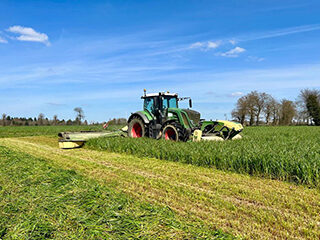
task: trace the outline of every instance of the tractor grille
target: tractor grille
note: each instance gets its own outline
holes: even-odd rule
[[[200,121],[200,113],[196,111],[189,109],[183,109],[183,111],[185,111],[189,117],[190,121],[191,119],[192,121],[195,125],[198,125]]]

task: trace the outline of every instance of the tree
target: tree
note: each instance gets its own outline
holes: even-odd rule
[[[270,97],[272,96],[268,94],[263,92],[261,93],[254,91],[253,93],[252,91],[254,104],[255,105],[255,109],[256,113],[255,112],[256,118],[256,125],[259,125],[260,117],[261,112],[265,109],[266,103]]]
[[[76,118],[76,122],[78,122],[78,124],[81,124],[82,119],[84,119],[85,115],[84,117],[84,113],[81,107],[78,107],[74,108],[74,110],[75,111],[77,115]]]
[[[287,100],[288,99],[284,99],[281,101],[280,114],[280,124],[283,125],[288,125],[292,123],[292,121],[296,114],[296,107],[293,101]]]
[[[5,113],[3,113],[2,116],[2,125],[5,126],[6,126],[6,117],[7,117]]]
[[[238,99],[236,107],[232,112],[232,116],[237,119],[237,120],[243,124],[247,115],[249,118],[249,125],[252,126],[255,122],[257,126],[258,125],[259,125],[261,113],[264,112],[266,104],[269,98],[272,98],[271,95],[264,93],[260,93],[256,91],[253,91],[248,94]]]
[[[273,103],[272,108],[272,119],[273,117],[272,124],[274,125],[278,125],[280,121],[280,111],[281,105],[276,99]]]
[[[320,91],[318,90],[303,89],[300,93],[298,102],[302,103],[303,106],[302,111],[303,111],[307,112],[308,116],[310,116],[315,124],[315,125],[319,126],[320,124]]]
[[[275,99],[270,95],[268,95],[266,99],[265,104],[263,111],[265,115],[265,121],[268,126],[269,123],[272,116],[273,118],[273,124],[276,124],[276,120],[278,119],[279,111],[279,104],[277,100]]]
[[[54,115],[53,118],[53,125],[57,125],[58,120],[58,116],[56,115]]]
[[[236,107],[232,112],[231,114],[233,118],[237,119],[243,126],[244,124],[248,110],[247,98],[248,97],[244,96],[240,98],[239,98],[237,102]]]
[[[44,118],[44,114],[42,113],[40,113],[38,117],[38,125],[41,125],[39,126],[43,125]]]
[[[255,104],[257,100],[257,94],[256,96],[255,92],[252,92],[247,95],[247,103],[249,118],[249,124],[251,127],[254,123],[254,119],[256,115],[256,108]]]
[[[319,97],[318,97],[315,95],[309,95],[307,99],[307,107],[308,111],[314,122],[316,126],[320,126],[320,108]]]

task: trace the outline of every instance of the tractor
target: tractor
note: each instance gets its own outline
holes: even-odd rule
[[[193,140],[226,140],[235,139],[240,137],[239,133],[243,130],[243,126],[239,123],[221,120],[211,121],[205,120],[200,118],[200,113],[190,109],[192,106],[192,101],[190,97],[179,98],[177,93],[164,92],[154,93],[147,93],[145,89],[142,98],[144,102],[142,111],[138,111],[132,114],[131,115],[128,120],[128,128],[127,133],[129,137],[136,138],[147,137],[157,139],[163,139],[175,141],[187,141],[193,137]],[[179,108],[179,102],[184,100],[189,100],[189,108],[185,109]]]

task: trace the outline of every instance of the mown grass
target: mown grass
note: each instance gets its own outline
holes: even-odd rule
[[[77,125],[73,126],[67,125],[63,125],[65,126],[6,126],[4,127],[0,126],[0,138],[7,137],[14,137],[33,136],[37,136],[46,135],[57,136],[58,132],[73,131],[104,131],[103,127],[100,125]],[[112,125],[108,127],[108,130],[113,130],[121,128],[123,126],[117,125]]]
[[[218,231],[213,231],[203,226],[195,225],[182,221],[168,208],[137,201],[106,186],[92,179],[80,175],[71,169],[62,169],[50,164],[45,160],[22,153],[10,150],[0,145],[0,239],[170,239],[232,239],[233,237]]]
[[[306,127],[308,126],[294,127],[291,126],[287,127],[247,127],[242,135],[244,139],[240,140],[221,142],[201,142],[197,143],[193,142],[182,142],[158,141],[145,138],[141,139],[119,138],[104,138],[92,139],[85,144],[87,148],[98,150],[105,150],[122,153],[127,153],[144,157],[154,157],[160,159],[168,160],[209,167],[214,167],[218,169],[264,177],[295,182],[299,184],[306,184],[313,187],[319,187],[320,183],[320,127]]]
[[[208,226],[208,230],[221,229],[226,232],[249,239],[319,239],[320,235],[320,193],[318,189],[311,188],[286,182],[217,170],[210,168],[170,161],[165,161],[154,158],[143,158],[126,154],[114,153],[84,149],[63,150],[58,148],[57,139],[52,137],[44,136],[9,138],[0,138],[0,145],[44,159],[53,165],[66,170],[73,170],[82,175],[96,180],[115,191],[122,192],[140,201],[144,201],[170,208],[185,221],[192,221],[193,226],[200,228]]]

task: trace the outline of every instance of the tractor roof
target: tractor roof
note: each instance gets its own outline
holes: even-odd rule
[[[165,96],[178,97],[178,94],[176,93],[162,92],[158,92],[160,93],[150,93],[146,94],[140,98],[154,97],[159,96]]]

